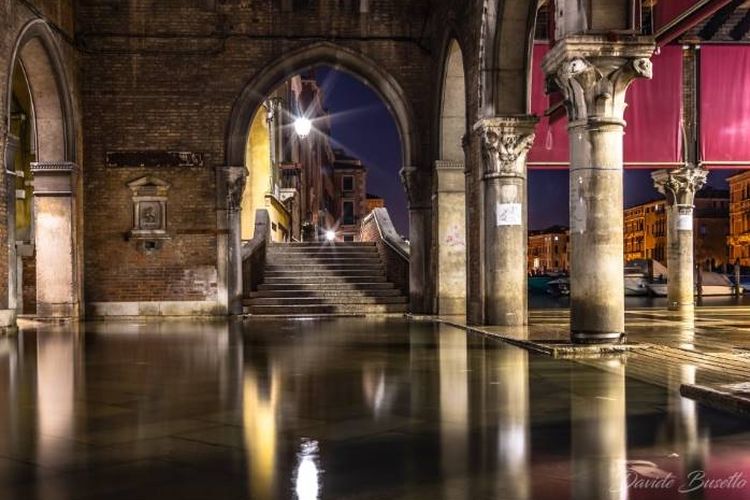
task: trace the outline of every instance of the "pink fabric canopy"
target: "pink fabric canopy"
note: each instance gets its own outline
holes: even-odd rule
[[[681,48],[677,46],[665,46],[652,59],[655,77],[651,80],[638,80],[630,86],[627,100],[630,104],[626,110],[625,117],[627,124],[624,142],[624,160],[627,168],[662,168],[681,162],[682,137],[680,128],[682,112],[682,57]],[[533,50],[532,93],[531,112],[541,117],[534,144],[528,158],[530,168],[568,168],[569,154],[566,117],[543,117],[545,110],[549,108],[549,97],[544,94],[544,79],[541,62],[548,49],[547,43],[536,43]]]
[[[704,45],[701,49],[701,107],[701,154],[704,164],[709,167],[750,167],[750,47],[731,45],[718,46],[714,45]]]

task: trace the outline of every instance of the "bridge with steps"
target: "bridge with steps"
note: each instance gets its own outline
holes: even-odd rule
[[[384,266],[374,242],[348,242],[324,243],[297,243],[271,244],[267,248],[266,263],[261,282],[244,302],[244,311],[251,314],[264,315],[372,314],[403,313],[407,311],[408,299],[396,285],[387,280]]]

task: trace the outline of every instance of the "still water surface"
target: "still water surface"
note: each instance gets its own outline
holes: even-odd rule
[[[750,422],[704,408],[678,395],[676,387],[669,391],[628,378],[628,364],[619,358],[583,363],[556,360],[446,326],[395,319],[340,319],[320,321],[250,321],[231,323],[96,323],[76,328],[49,328],[0,339],[0,499],[198,499],[243,498],[421,499],[750,498]],[[700,473],[724,486],[681,494],[678,490],[692,487]]]

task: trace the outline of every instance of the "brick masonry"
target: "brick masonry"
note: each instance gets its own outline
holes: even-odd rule
[[[144,301],[214,301],[217,297],[217,235],[216,168],[225,164],[227,128],[234,103],[248,83],[267,66],[281,60],[289,52],[324,39],[370,58],[396,81],[403,90],[413,114],[413,134],[417,135],[416,167],[430,169],[437,155],[436,143],[444,48],[451,36],[457,39],[463,51],[467,83],[467,119],[469,127],[479,119],[479,53],[483,8],[496,0],[384,0],[369,3],[369,12],[360,13],[354,1],[320,0],[310,9],[297,12],[282,12],[283,0],[124,0],[117,2],[93,0],[75,0],[0,0],[0,67],[8,68],[17,34],[28,20],[41,15],[51,23],[74,104],[78,140],[76,161],[82,169],[80,243],[85,302]],[[158,250],[147,252],[126,236],[133,223],[130,193],[125,183],[149,173],[172,184],[167,207],[167,239]],[[481,242],[480,151],[478,141],[469,140],[466,162],[471,173],[467,187],[470,308],[481,309],[481,262],[478,251]],[[108,151],[160,150],[200,152],[205,155],[204,167],[106,167],[105,156]],[[7,264],[0,255],[0,279],[7,281]],[[527,1],[504,1],[506,11],[514,3],[528,10]],[[0,95],[6,95],[6,79],[0,79]],[[6,117],[5,101],[0,102],[0,112]],[[5,245],[4,229],[0,229],[0,244]],[[523,20],[512,18],[514,25],[525,26]]]

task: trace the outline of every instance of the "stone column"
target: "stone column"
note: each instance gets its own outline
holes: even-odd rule
[[[16,223],[15,213],[16,197],[16,177],[12,174],[15,170],[15,158],[19,144],[18,138],[10,134],[5,134],[4,161],[5,172],[3,176],[4,182],[6,217],[5,226],[6,230],[7,252],[7,290],[0,294],[0,328],[15,327],[18,301],[17,296],[17,286],[16,237],[15,233]],[[4,151],[1,143],[0,145],[0,151]]]
[[[668,309],[678,311],[692,311],[694,307],[694,295],[695,291],[694,276],[693,215],[695,193],[704,185],[709,171],[689,166],[670,170],[659,170],[652,173],[655,187],[666,196],[667,204],[667,265]]]
[[[229,315],[237,315],[243,313],[243,292],[241,242],[241,202],[248,172],[244,166],[235,167],[231,166],[217,168],[217,226],[218,234],[217,238],[218,268],[218,302],[225,307]]]
[[[532,116],[505,116],[480,120],[473,129],[481,136],[484,163],[483,180],[484,215],[485,323],[492,325],[517,326],[527,324],[527,179],[526,158],[534,140],[534,128],[538,120]]]
[[[435,287],[437,314],[466,314],[466,230],[465,226],[466,208],[464,161],[438,160],[435,164],[435,197],[434,201],[435,233],[436,278],[437,282]]]
[[[607,41],[604,37],[580,35],[567,37],[556,44],[543,60],[544,69],[562,91],[569,120],[570,162],[571,336],[574,343],[618,342],[624,337],[623,200],[623,144],[625,99],[627,87],[638,77],[651,78],[651,63],[649,59],[655,49],[651,38],[641,37],[619,42]]]
[[[76,259],[75,187],[77,180],[78,168],[76,164],[69,162],[38,162],[30,164],[34,179],[34,210],[37,292],[37,316],[49,318],[78,318],[79,312],[78,273]]]
[[[432,237],[431,172],[412,166],[402,167],[400,173],[402,183],[406,190],[409,206],[409,213],[410,229],[409,233],[410,249],[410,277],[409,281],[410,303],[410,312],[420,314],[427,314],[432,312],[432,275],[430,261],[431,241]]]

